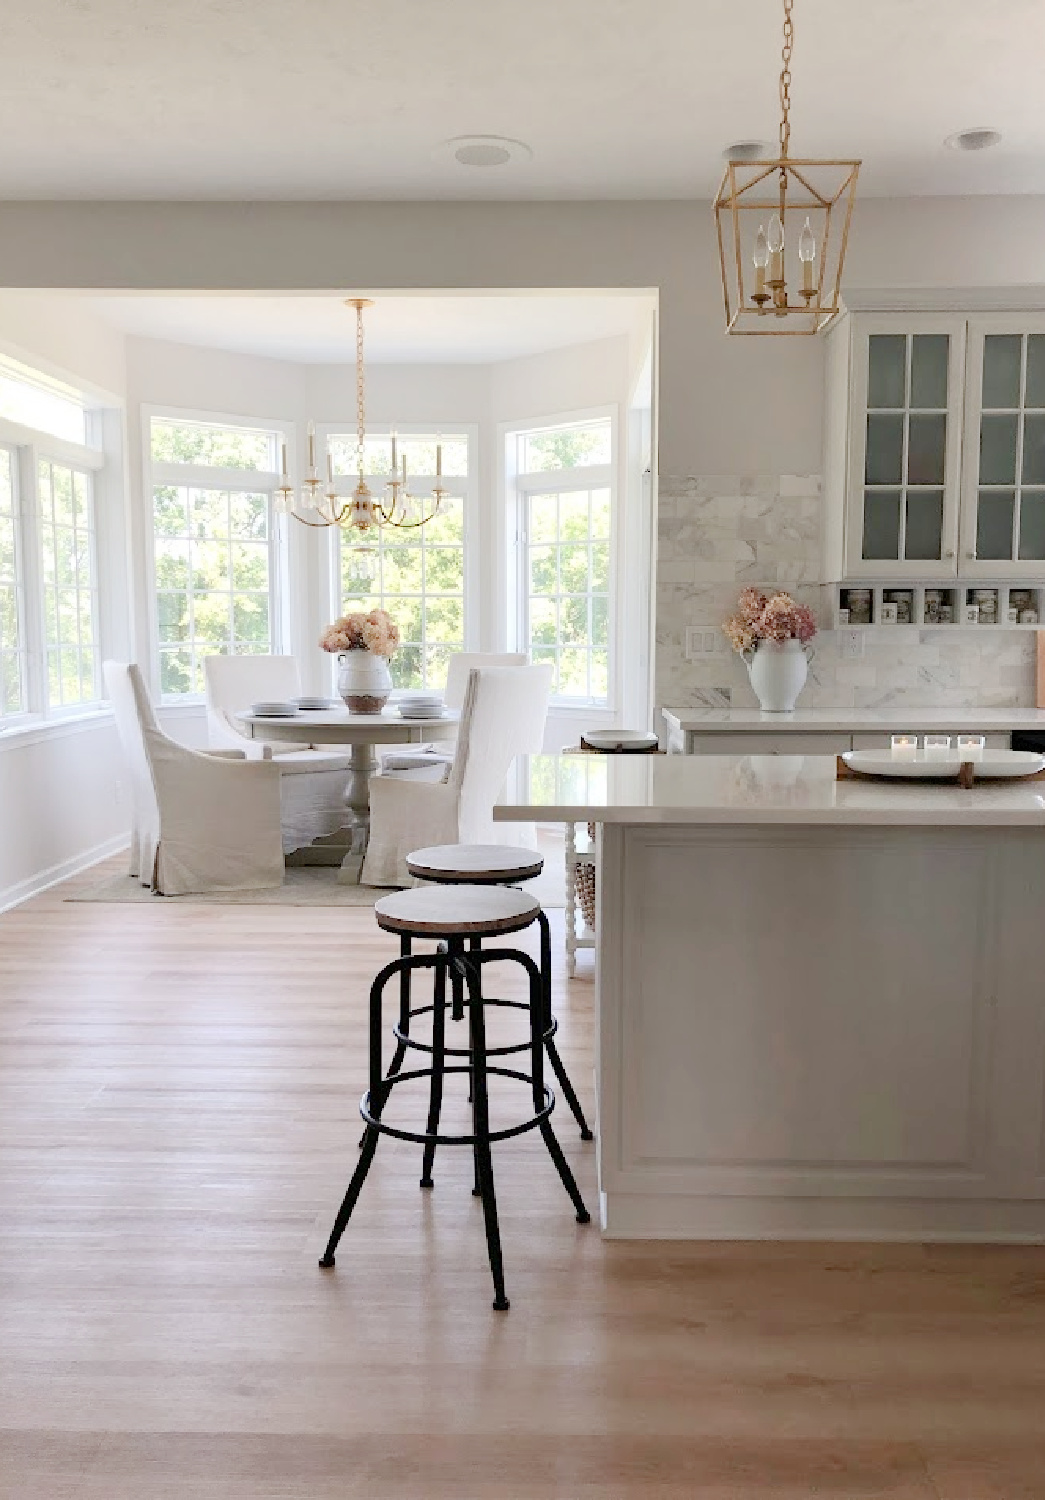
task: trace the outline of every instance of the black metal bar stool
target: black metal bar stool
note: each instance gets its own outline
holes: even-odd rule
[[[423,1185],[429,1185],[437,1145],[466,1145],[472,1147],[477,1187],[482,1200],[489,1258],[495,1293],[494,1310],[507,1310],[492,1163],[491,1143],[539,1129],[581,1224],[591,1219],[549,1121],[556,1099],[544,1082],[545,1001],[542,971],[527,953],[511,948],[483,949],[470,945],[525,929],[538,918],[540,904],[524,892],[506,888],[430,888],[405,890],[380,899],[374,909],[379,926],[404,938],[434,940],[439,946],[434,953],[402,955],[382,968],[371,986],[369,1085],[359,1107],[366,1127],[359,1160],[339,1210],[320,1266],[333,1267],[335,1252],[371,1166],[381,1133],[424,1145]],[[498,1130],[490,1129],[488,1082],[490,1074],[516,1080],[531,1087],[534,1113],[517,1124]],[[411,1130],[386,1122],[382,1115],[395,1088],[404,1081],[430,1079],[428,1118],[425,1131]],[[439,1131],[445,1075],[464,1074],[471,1080],[472,1128],[468,1135],[449,1135]],[[481,976],[486,964],[513,961],[525,970],[529,983],[528,1003],[484,998]],[[529,1033],[526,1043],[489,1048],[486,1042],[486,1006],[507,1006],[528,1011]],[[385,1073],[382,1055],[382,1003],[386,984],[399,975],[401,1008],[394,1067]],[[447,979],[462,981],[454,1007],[469,1016],[469,1047],[448,1048],[446,1042]],[[403,981],[424,968],[434,972],[432,1005],[403,1009]],[[432,1015],[431,1045],[409,1035],[410,1019],[426,1012]],[[531,1070],[526,1073],[488,1059],[528,1050]],[[408,1047],[431,1053],[431,1066],[411,1070],[401,1067]],[[447,1065],[447,1056],[463,1059]]]
[[[478,886],[512,886],[542,874],[544,857],[534,851],[511,846],[458,844],[426,847],[406,855],[407,869],[416,878],[432,884]],[[554,1041],[558,1026],[552,1007],[551,942],[550,926],[544,909],[539,907],[537,917],[540,933],[540,965],[544,997],[545,1045],[550,1062],[584,1140],[593,1140],[593,1135]]]

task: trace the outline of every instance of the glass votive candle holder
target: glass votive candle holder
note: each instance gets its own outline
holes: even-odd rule
[[[950,754],[951,744],[951,739],[950,735],[934,734],[925,734],[924,739],[924,749],[926,757],[945,757]]]
[[[916,734],[894,734],[891,738],[891,752],[894,759],[912,760],[916,758],[918,747],[918,739]]]
[[[985,735],[961,734],[957,736],[957,748],[960,761],[981,761],[984,755],[985,747]]]

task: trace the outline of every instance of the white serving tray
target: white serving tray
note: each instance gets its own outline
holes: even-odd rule
[[[851,770],[867,775],[910,780],[954,778],[958,776],[963,759],[956,750],[943,754],[927,755],[924,750],[918,750],[913,758],[897,756],[890,749],[868,749],[844,752],[841,758]],[[981,758],[972,760],[975,779],[1008,779],[1035,775],[1045,769],[1045,755],[1029,751],[985,750]]]

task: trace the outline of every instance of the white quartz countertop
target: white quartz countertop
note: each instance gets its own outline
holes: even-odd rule
[[[1035,708],[979,709],[912,708],[873,710],[838,708],[796,708],[792,713],[769,713],[756,709],[665,708],[661,710],[671,725],[685,732],[707,733],[752,731],[782,733],[790,732],[892,733],[905,731],[1006,732],[1014,730],[1045,730],[1045,710]]]
[[[913,783],[865,780],[837,781],[834,756],[608,756],[568,755],[519,758],[516,787],[494,811],[495,819],[503,821],[555,821],[674,825],[771,824],[918,826],[1045,827],[1045,780],[983,782],[966,791],[954,783]]]

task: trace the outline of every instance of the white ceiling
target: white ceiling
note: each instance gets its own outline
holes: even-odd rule
[[[641,294],[591,294],[581,293],[451,296],[382,294],[365,314],[365,347],[367,363],[491,363],[624,334],[634,327],[641,310],[653,307],[652,297]],[[124,332],[208,348],[308,363],[352,363],[355,357],[355,312],[334,296],[126,295],[77,298],[106,321]]]
[[[713,190],[723,145],[738,138],[777,136],[780,0],[506,0],[151,0],[10,0],[3,8],[3,85],[0,91],[0,197],[304,199],[694,197]],[[1040,103],[1045,4],[1040,0],[796,0],[792,123],[795,154],[863,155],[863,192],[879,194],[1045,192],[1045,110]],[[530,144],[533,159],[499,168],[465,168],[436,154],[446,137],[495,132]],[[987,124],[1004,132],[1003,145],[980,156],[947,152],[940,143],[954,131]]]

